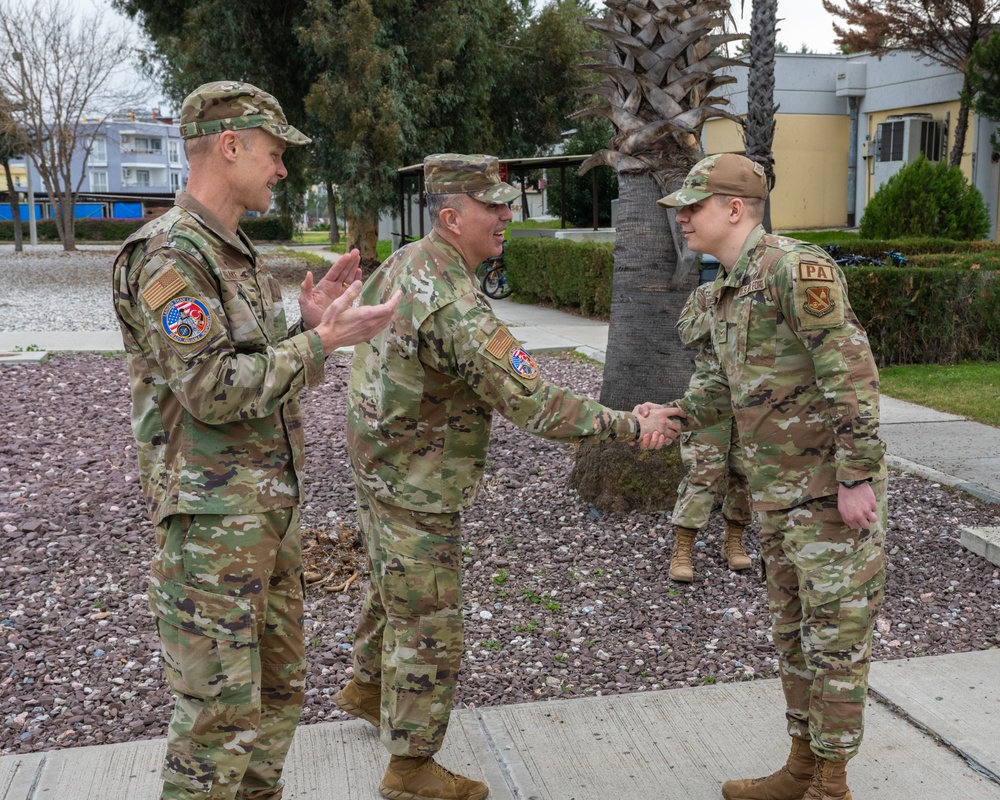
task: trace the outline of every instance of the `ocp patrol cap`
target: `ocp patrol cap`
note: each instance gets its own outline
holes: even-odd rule
[[[723,153],[710,156],[696,163],[689,172],[680,189],[658,200],[658,205],[665,207],[681,207],[693,204],[716,194],[738,197],[763,199],[767,197],[767,181],[764,166],[743,156],[731,153]]]
[[[468,155],[447,153],[427,156],[424,160],[424,176],[425,192],[429,194],[467,194],[477,200],[487,203],[509,203],[519,196],[519,190],[501,180],[499,174],[499,162],[496,157],[482,154]]]
[[[270,94],[248,83],[232,81],[217,81],[204,84],[188,95],[183,102],[180,118],[180,132],[183,139],[215,134],[227,130],[243,130],[259,127],[291,145],[305,145],[311,143],[311,139],[289,124],[277,100]]]

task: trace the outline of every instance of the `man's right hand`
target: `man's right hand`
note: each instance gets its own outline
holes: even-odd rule
[[[659,449],[671,444],[681,432],[682,428],[679,418],[684,416],[680,408],[669,408],[653,403],[644,403],[635,407],[633,411],[639,421],[640,429],[640,436],[636,444],[642,449]]]
[[[323,343],[324,353],[328,355],[338,348],[358,344],[367,340],[389,325],[394,318],[402,295],[399,289],[384,303],[372,306],[352,306],[362,290],[361,280],[356,280],[326,308],[319,323],[314,329],[320,336]]]

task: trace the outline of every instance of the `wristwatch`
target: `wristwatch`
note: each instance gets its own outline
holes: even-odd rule
[[[840,481],[840,485],[847,489],[852,489],[864,483],[869,483],[871,479],[866,479],[862,480]]]

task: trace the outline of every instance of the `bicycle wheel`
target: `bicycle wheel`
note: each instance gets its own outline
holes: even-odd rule
[[[502,266],[495,266],[486,272],[482,280],[481,286],[484,293],[488,296],[495,299],[504,299],[512,293],[512,289],[506,280],[505,271]]]

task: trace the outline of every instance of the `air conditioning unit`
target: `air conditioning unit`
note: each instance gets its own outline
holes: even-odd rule
[[[905,165],[914,162],[921,154],[933,163],[941,160],[946,156],[947,126],[945,121],[933,119],[930,114],[892,115],[876,127],[874,175],[876,187],[881,185]]]
[[[123,176],[127,179],[132,177],[133,170],[130,168],[124,168],[123,171]]]

